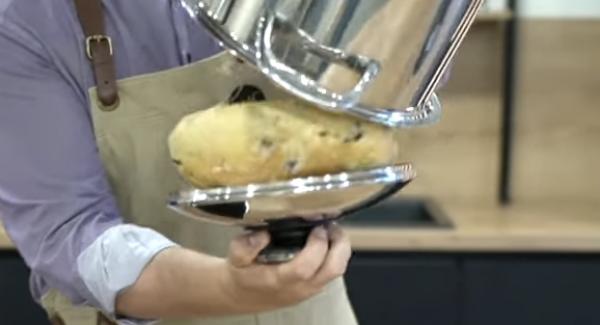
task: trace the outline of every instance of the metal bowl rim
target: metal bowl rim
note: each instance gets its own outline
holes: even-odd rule
[[[328,191],[360,186],[383,184],[395,184],[401,182],[407,182],[416,177],[416,173],[410,163],[403,163],[395,165],[364,170],[299,178],[276,182],[239,186],[184,190],[172,193],[169,199],[169,206],[197,206],[233,202],[242,202],[250,199],[263,197],[298,196],[311,193]]]

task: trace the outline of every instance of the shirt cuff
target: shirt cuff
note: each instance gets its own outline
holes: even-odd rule
[[[108,229],[80,254],[77,260],[78,271],[83,281],[98,303],[105,314],[115,318],[115,312],[116,298],[119,292],[133,285],[137,280],[145,268],[160,251],[177,245],[173,242],[154,230],[133,225],[123,224]],[[146,324],[151,324],[155,321],[127,319],[118,319],[118,323],[123,325]]]

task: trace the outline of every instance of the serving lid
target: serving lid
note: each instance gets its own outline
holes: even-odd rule
[[[294,179],[290,180],[264,184],[251,184],[243,186],[223,187],[204,189],[189,189],[173,193],[169,200],[169,208],[189,217],[227,224],[238,224],[247,226],[264,224],[268,220],[282,219],[300,215],[331,214],[337,215],[350,213],[373,204],[393,194],[417,176],[411,164],[406,163],[387,167]]]

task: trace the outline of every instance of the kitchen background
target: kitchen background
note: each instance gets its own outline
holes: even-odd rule
[[[403,145],[406,159],[413,162],[420,176],[392,201],[347,220],[346,227],[353,240],[355,254],[347,276],[349,292],[362,325],[506,325],[537,325],[600,324],[600,174],[596,169],[600,167],[600,4],[598,0],[493,0],[488,2],[455,60],[450,81],[440,92],[445,107],[443,120],[436,126],[405,131]],[[45,324],[43,313],[30,301],[27,285],[27,271],[7,237],[0,231],[0,324]]]

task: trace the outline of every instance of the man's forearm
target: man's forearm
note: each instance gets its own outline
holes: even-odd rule
[[[344,274],[351,253],[350,242],[339,226],[331,225],[328,230],[323,226],[315,228],[311,233],[304,248],[291,261],[281,264],[255,264],[256,258],[269,242],[269,235],[265,231],[242,235],[234,238],[230,244],[228,259],[222,259],[180,248],[170,248],[158,253],[143,271],[134,285],[122,291],[116,301],[116,311],[124,316],[144,319],[222,316],[270,311],[297,304],[310,298],[323,291],[328,283]]]
[[[223,259],[206,255],[193,251],[177,247],[164,250],[158,254],[151,263],[147,266],[133,286],[122,291],[117,298],[116,307],[118,314],[125,316],[146,319],[178,317],[228,315],[244,312],[234,302],[226,284],[226,263]]]

